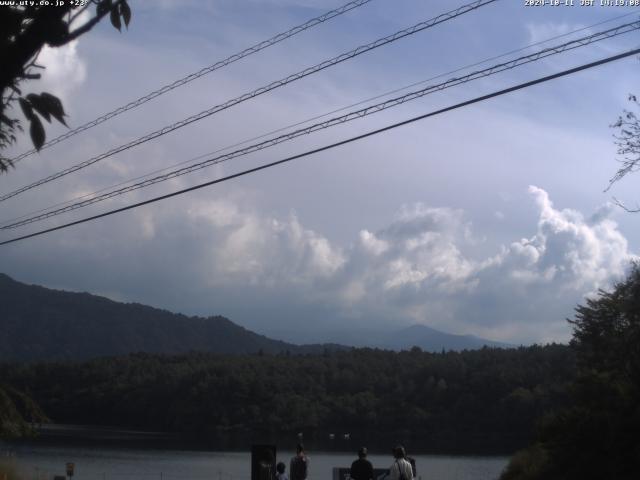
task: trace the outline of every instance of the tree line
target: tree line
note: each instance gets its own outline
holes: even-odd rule
[[[411,445],[413,452],[484,453],[508,452],[529,445],[513,456],[501,480],[636,478],[640,467],[640,267],[634,266],[625,280],[581,304],[572,320],[573,336],[570,344],[433,353],[414,348],[403,353],[363,348],[304,355],[281,354],[227,355],[195,352],[181,355],[139,354],[102,358],[79,363],[0,364],[0,377],[11,396],[0,396],[0,404],[12,407],[23,420],[40,422],[46,413],[54,422],[113,426],[171,432],[184,438],[207,440],[238,434],[244,439],[264,438],[264,434],[301,434],[315,441],[332,432],[353,432],[356,442],[383,448],[400,442]],[[0,416],[0,429],[6,421]]]
[[[472,351],[432,353],[415,348],[410,351],[396,352],[371,349],[356,349],[313,355],[261,354],[240,356],[194,353],[182,355],[138,354],[98,359],[80,363],[3,364],[0,368],[0,378],[33,398],[53,422],[113,426],[171,432],[190,438],[208,440],[226,434],[244,433],[249,437],[305,432],[306,438],[327,438],[330,432],[350,432],[387,448],[391,439],[412,444],[427,451],[508,452],[531,442],[536,419],[563,405],[568,395],[567,386],[576,373],[573,350],[563,344],[505,349],[486,348]]]

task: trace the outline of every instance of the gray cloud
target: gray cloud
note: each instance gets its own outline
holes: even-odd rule
[[[585,296],[621,277],[635,257],[613,221],[602,215],[587,219],[573,209],[556,210],[544,189],[529,187],[539,215],[534,234],[503,247],[494,255],[479,259],[471,253],[477,239],[463,211],[445,207],[435,208],[419,203],[403,206],[389,225],[377,231],[361,230],[357,239],[345,248],[334,244],[320,233],[307,228],[294,212],[281,219],[264,213],[248,200],[225,198],[189,202],[188,206],[177,203],[162,209],[135,212],[131,218],[112,219],[95,230],[55,237],[56,259],[38,253],[37,241],[4,262],[10,271],[30,268],[55,270],[58,286],[76,286],[85,280],[87,289],[121,299],[136,300],[191,313],[223,313],[256,330],[307,340],[327,339],[340,330],[420,323],[456,333],[472,333],[512,342],[567,340],[568,328],[564,320]],[[95,272],[87,282],[86,273]]]
[[[309,339],[348,327],[379,327],[420,322],[455,333],[472,333],[515,342],[568,338],[565,319],[582,297],[622,275],[640,238],[633,218],[619,217],[616,225],[610,206],[584,217],[607,199],[600,193],[615,166],[608,125],[621,109],[638,65],[625,62],[421,123],[210,190],[0,250],[0,269],[25,281],[104,294],[120,300],[137,301],[188,313],[223,314],[258,331]],[[572,9],[572,18],[559,23],[550,9],[531,11],[507,2],[497,10],[487,9],[314,76],[118,156],[3,205],[3,219],[124,180],[451,69],[526,43],[534,35],[548,35],[600,20],[606,9]],[[273,0],[270,5],[247,11],[234,2],[189,3],[177,10],[175,1],[141,5],[130,30],[120,35],[106,22],[49,62],[47,89],[62,94],[73,126],[301,21],[313,14],[308,8],[286,8],[319,4],[313,0]],[[0,178],[2,191],[8,191],[344,50],[450,8],[448,1],[417,2],[377,2],[201,80],[20,163],[18,169]],[[108,203],[115,207],[338,140],[581,61],[603,53],[590,50],[429,97],[412,104],[172,182]],[[619,198],[634,198],[633,182],[617,186]],[[560,205],[572,205],[576,210],[555,208],[548,196]],[[526,194],[528,183],[546,186]],[[612,46],[623,48],[626,39],[618,38]],[[51,124],[51,136],[65,129]],[[476,35],[480,23],[488,34]],[[108,204],[87,210],[98,213]]]

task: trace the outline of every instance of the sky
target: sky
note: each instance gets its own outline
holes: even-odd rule
[[[613,203],[614,198],[633,206],[640,200],[637,187],[640,177],[632,175],[605,191],[618,166],[612,125],[637,91],[639,59],[629,58],[472,105],[256,173],[96,221],[0,247],[0,271],[22,282],[103,295],[118,301],[136,302],[191,315],[223,315],[251,330],[293,342],[339,341],[347,332],[390,331],[415,324],[517,344],[569,341],[574,307],[623,278],[640,251],[640,214],[629,214]],[[457,18],[354,58],[0,203],[0,222],[14,218],[437,76],[428,85],[637,19],[640,8],[592,6],[526,6],[524,0],[500,0]],[[340,0],[289,0],[131,1],[133,16],[129,29],[120,33],[105,21],[65,48],[43,50],[39,60],[47,67],[41,81],[31,82],[27,91],[49,91],[62,99],[72,128],[153,90],[345,3]],[[215,105],[461,5],[464,1],[374,0],[361,7],[188,84],[101,125],[19,162],[8,174],[0,176],[0,192],[8,192]],[[0,232],[0,241],[120,207],[296,154],[520,83],[638,47],[637,31],[430,95],[391,109],[27,227]],[[564,34],[561,38],[472,67],[467,66]],[[31,148],[25,136],[7,153],[10,157]],[[48,139],[65,132],[63,125],[47,125]]]

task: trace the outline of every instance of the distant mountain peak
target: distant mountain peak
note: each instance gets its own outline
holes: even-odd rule
[[[468,334],[456,334],[446,333],[423,324],[415,324],[401,329],[389,337],[388,347],[398,350],[411,348],[413,346],[417,346],[425,350],[431,351],[475,349],[484,347],[511,348],[514,346],[509,344],[486,339]]]
[[[51,289],[19,282],[0,272],[0,361],[79,360],[103,356],[121,355],[138,352],[175,354],[197,351],[227,354],[279,353],[288,351],[292,354],[313,353],[349,348],[342,345],[399,350],[408,350],[415,346],[427,351],[478,349],[484,346],[506,348],[510,345],[469,335],[456,335],[443,332],[423,324],[415,324],[395,330],[377,331],[339,332],[340,345],[335,343],[315,343],[308,345],[299,345],[269,338],[249,330],[222,316],[192,317],[136,303],[122,303],[88,293],[78,293]]]

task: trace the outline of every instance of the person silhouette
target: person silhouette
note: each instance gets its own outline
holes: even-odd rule
[[[350,471],[350,475],[351,479],[356,480],[373,480],[373,467],[370,461],[366,459],[368,451],[366,447],[361,447],[358,451],[358,456],[359,458],[352,463]]]
[[[309,460],[305,453],[303,444],[299,443],[296,448],[296,455],[291,459],[290,466],[290,480],[306,480],[308,474],[308,470]]]
[[[405,459],[406,455],[404,447],[400,445],[391,450],[395,460],[390,467],[390,471],[389,476],[390,480],[413,480],[413,470],[410,462]]]

